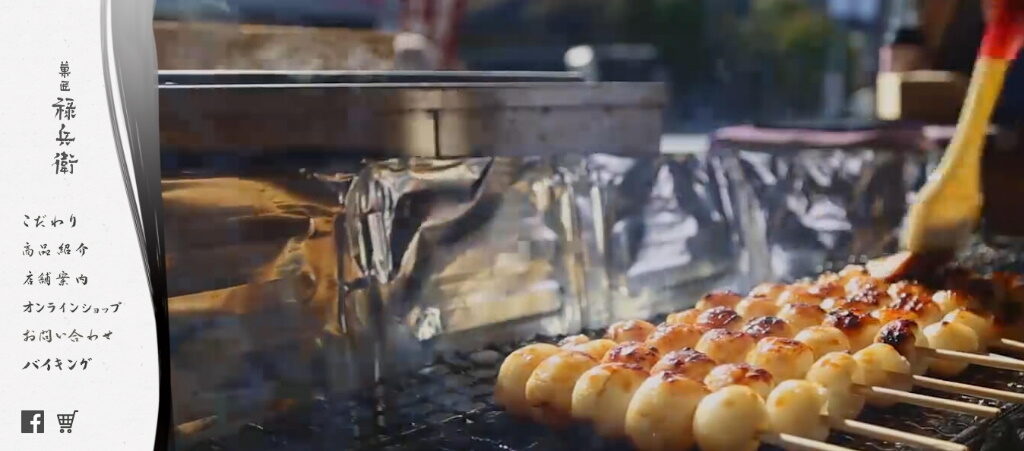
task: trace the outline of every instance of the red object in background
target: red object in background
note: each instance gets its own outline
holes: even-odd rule
[[[438,47],[441,59],[440,63],[442,69],[455,69],[457,63],[458,41],[458,29],[465,10],[465,0],[402,0],[402,27],[403,31],[419,33],[426,37]]]
[[[1011,60],[1015,58],[1024,42],[1024,0],[989,0],[986,4],[987,8],[988,22],[980,51],[982,57]]]

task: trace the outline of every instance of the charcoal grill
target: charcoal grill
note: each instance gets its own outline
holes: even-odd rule
[[[503,357],[530,342],[556,343],[565,336],[539,336],[529,340],[493,344],[476,351],[450,351],[437,354],[432,363],[401,377],[379,381],[371,390],[320,398],[314,402],[258,423],[246,423],[227,435],[193,444],[191,451],[242,450],[260,451],[301,449],[408,450],[559,450],[565,449],[630,450],[628,443],[601,439],[588,426],[577,425],[563,431],[554,431],[545,426],[513,417],[494,405],[491,392]],[[989,419],[902,404],[886,408],[867,407],[858,419],[890,428],[964,444],[975,450],[1024,450],[1024,406],[919,388],[914,388],[916,393],[997,407],[1003,411],[999,416]],[[1024,393],[1024,374],[1007,370],[971,366],[952,381]],[[856,449],[873,450],[901,450],[913,447],[833,431],[827,442]],[[987,260],[981,253],[975,253],[973,267],[985,270],[1007,270],[1022,272],[1024,263],[1003,257],[1000,261]],[[603,334],[598,329],[583,332],[593,338]],[[650,319],[656,324],[664,319],[664,315]],[[766,444],[762,449],[776,449]]]
[[[455,353],[439,356],[434,363],[403,379],[381,383],[370,393],[321,399],[309,405],[259,424],[249,422],[230,435],[196,444],[192,450],[282,450],[286,449],[421,450],[548,450],[570,449],[629,450],[628,444],[602,440],[585,427],[577,426],[567,431],[554,432],[543,426],[511,417],[493,405],[490,397],[501,359],[523,343],[496,346],[473,353]],[[958,396],[922,389],[921,393],[1004,408],[1001,416],[986,420],[964,415],[900,404],[884,409],[868,407],[860,418],[870,423],[969,445],[973,449],[1020,449],[1024,444],[1024,407],[964,396]],[[1016,372],[972,367],[955,380],[962,382],[1015,391],[1024,390],[1024,378]],[[901,445],[833,432],[827,441],[856,449],[875,450],[912,449]],[[556,342],[558,337],[539,337],[537,341]]]
[[[490,399],[502,357],[529,341],[557,341],[563,332],[583,330],[593,336],[613,319],[642,316],[658,322],[657,313],[689,307],[699,293],[713,288],[809,274],[828,260],[841,267],[849,256],[886,253],[906,199],[925,170],[916,155],[889,155],[875,148],[846,151],[806,149],[779,157],[740,151],[738,156],[657,156],[662,89],[646,85],[605,85],[602,96],[590,97],[601,87],[562,80],[537,82],[534,87],[453,82],[395,88],[332,74],[296,77],[244,74],[226,78],[180,74],[163,80],[190,84],[161,87],[163,146],[167,162],[199,161],[203,171],[169,163],[164,188],[197,191],[168,211],[168,246],[171,301],[172,379],[194,371],[197,389],[174,391],[178,450],[444,449],[485,450],[628,449],[625,444],[602,441],[583,425],[560,433],[506,416]],[[465,248],[497,252],[552,264],[535,282],[553,296],[497,319],[465,316],[466,306],[453,306],[423,286],[466,254],[417,255],[465,234]],[[1020,406],[1004,407],[1002,416],[988,420],[901,405],[865,411],[871,423],[968,444],[974,449],[1024,449],[1024,413]],[[1013,391],[1024,391],[1021,374],[973,367],[958,380]],[[492,136],[471,127],[444,134],[445,113],[465,116],[467,108],[505,126]],[[564,111],[584,120],[619,118],[630,133],[596,126],[577,134],[570,121],[552,124],[525,122]],[[224,184],[266,201],[260,210],[228,203],[209,205],[206,194]],[[997,261],[979,249],[968,263],[976,269],[1024,271],[1019,252]],[[412,178],[411,160],[354,164],[353,157],[429,156],[432,169]],[[858,449],[903,449],[898,445],[835,433],[829,441]],[[423,264],[399,284],[393,277],[405,260]],[[556,332],[527,337],[521,332],[551,323]],[[458,272],[445,280],[455,292],[468,285]],[[517,223],[494,211],[504,205],[526,220]],[[288,121],[314,121],[315,137]],[[258,172],[234,162],[267,159]],[[569,92],[568,97],[519,96],[523,93]],[[493,243],[504,234],[512,237],[510,248]],[[231,299],[212,312],[204,302]],[[324,320],[342,329],[322,334]],[[427,235],[422,226],[444,220]],[[307,105],[315,105],[318,115],[307,117]],[[324,305],[313,320],[303,315]],[[230,163],[211,169],[209,159]],[[526,129],[531,140],[514,141]],[[233,127],[258,134],[230,133]],[[561,155],[568,149],[587,155]],[[227,153],[238,160],[216,160]],[[286,77],[289,86],[272,85]],[[312,152],[320,159],[300,160]],[[418,210],[419,205],[445,208]]]

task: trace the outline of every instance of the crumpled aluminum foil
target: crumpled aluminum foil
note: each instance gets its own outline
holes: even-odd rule
[[[444,348],[474,349],[486,344],[526,338],[534,334],[553,335],[606,326],[617,319],[650,317],[691,306],[700,295],[712,288],[745,289],[764,280],[788,280],[822,271],[825,265],[895,251],[897,234],[913,190],[920,186],[933,159],[929,154],[870,150],[811,149],[787,152],[720,148],[710,153],[643,158],[603,155],[516,159],[482,158],[459,160],[394,160],[371,163],[357,176],[346,199],[347,251],[352,253],[345,303],[360,314],[350,318],[347,331],[360,331],[377,346],[373,360],[376,379],[418,363]]]
[[[896,251],[898,247],[898,233],[914,191],[922,185],[930,169],[937,162],[935,153],[882,151],[863,149],[810,149],[778,151],[743,149],[718,149],[713,157],[721,169],[720,178],[730,191],[732,218],[742,232],[743,247],[748,264],[745,269],[750,282],[773,280],[791,280],[821,271],[825,262],[853,261]]]
[[[438,352],[602,327],[621,318],[651,317],[691,306],[701,294],[713,288],[744,289],[764,280],[784,280],[819,272],[826,263],[894,251],[896,234],[912,191],[921,184],[934,154],[864,149],[810,149],[786,151],[718,148],[707,154],[635,157],[596,154],[515,158],[395,159],[336,169],[327,166],[303,171],[283,168],[262,177],[191,176],[164,180],[173,393],[176,425],[204,418],[207,431],[281,411],[294,403],[371,384],[426,363]]]
[[[347,189],[352,174],[336,174],[329,178],[297,173],[289,175],[252,177],[189,175],[163,179],[172,388],[175,424],[213,418],[220,423],[249,418],[249,414],[274,409],[281,400],[306,398],[329,377],[324,368],[324,348],[344,335],[338,325],[339,292],[335,219],[344,212],[338,196]]]

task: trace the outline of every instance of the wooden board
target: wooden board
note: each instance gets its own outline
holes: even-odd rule
[[[198,22],[154,21],[153,25],[156,42],[159,69],[164,70],[286,70],[389,70],[394,67],[393,35],[374,31],[339,28],[326,28]]]
[[[934,124],[951,124],[956,122],[962,102],[965,97],[969,80],[964,75],[950,72],[932,71],[910,71],[908,72],[883,72],[878,74],[876,82],[876,112],[879,119],[888,120],[916,120]]]

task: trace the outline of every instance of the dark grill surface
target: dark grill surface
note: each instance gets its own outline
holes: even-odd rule
[[[438,356],[434,363],[403,379],[379,384],[374,390],[352,396],[321,399],[260,424],[247,424],[229,435],[203,441],[186,448],[192,450],[370,450],[563,450],[568,449],[629,450],[628,444],[602,440],[584,426],[577,426],[565,431],[553,431],[543,426],[512,418],[492,404],[491,395],[497,371],[504,356],[527,342],[494,346],[474,353],[451,353]],[[970,397],[919,389],[919,393],[1003,407],[1003,414],[990,420],[902,404],[884,409],[866,408],[858,420],[922,435],[964,443],[976,450],[1024,450],[1024,405],[1012,405]],[[1024,375],[1015,372],[971,366],[955,380],[966,383],[1024,393]],[[907,446],[833,432],[828,441],[835,444],[866,450],[892,450],[913,449]],[[975,268],[1022,271],[1019,261],[994,261],[982,259],[970,265]],[[555,342],[559,337],[539,337],[528,342],[546,341]],[[600,335],[595,331],[587,335]]]
[[[511,418],[491,403],[492,389],[499,365],[505,355],[525,343],[496,347],[469,354],[455,353],[439,356],[435,362],[404,380],[379,385],[374,393],[320,400],[260,425],[248,424],[232,435],[199,443],[191,450],[287,450],[351,449],[418,450],[494,450],[629,449],[626,444],[602,440],[582,426],[559,432],[532,423]],[[1024,449],[1024,408],[1004,405],[1005,414],[994,420],[984,421],[975,417],[901,404],[885,409],[866,408],[859,420],[924,435],[967,443],[974,449],[997,450]],[[956,380],[963,382],[1024,392],[1024,378],[1014,372],[972,366]],[[834,432],[828,442],[859,449],[874,450],[911,449],[894,443],[869,440]],[[997,406],[1001,403],[919,389],[926,394]],[[531,341],[557,341],[539,338]]]

